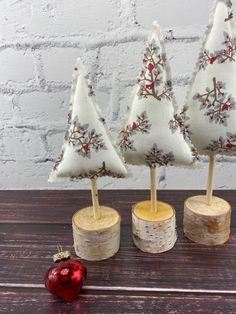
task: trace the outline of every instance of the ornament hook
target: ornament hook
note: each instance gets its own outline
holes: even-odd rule
[[[57,244],[57,251],[58,251],[57,253],[53,255],[53,260],[54,262],[58,262],[64,259],[66,259],[70,258],[70,252],[68,251],[64,251],[62,250],[62,246],[59,244]]]
[[[62,246],[59,244],[57,244],[57,247],[58,253],[62,252]]]

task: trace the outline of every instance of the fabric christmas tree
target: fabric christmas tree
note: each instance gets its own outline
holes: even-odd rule
[[[184,213],[184,231],[186,236],[193,241],[206,245],[220,245],[224,243],[228,240],[230,233],[230,226],[231,208],[229,203],[218,197],[213,196],[213,189],[215,162],[215,154],[232,155],[236,153],[236,104],[235,100],[236,92],[236,39],[234,34],[232,4],[230,0],[216,0],[214,6],[205,38],[187,95],[186,102],[182,116],[187,117],[189,126],[188,133],[193,143],[198,150],[200,154],[204,154],[209,156],[209,165],[207,189],[206,195],[199,195],[188,198],[185,202]]]
[[[157,179],[156,170],[157,166],[178,165],[192,165],[197,158],[197,153],[195,149],[192,145],[187,135],[187,130],[182,117],[176,117],[177,109],[176,103],[172,89],[170,69],[166,56],[158,25],[154,23],[153,31],[150,33],[145,53],[143,59],[143,67],[139,75],[137,84],[134,88],[124,125],[119,136],[119,145],[127,162],[134,165],[147,165],[150,169],[150,200],[146,200],[136,203],[132,208],[132,222],[133,240],[136,246],[142,251],[152,253],[161,253],[170,250],[174,245],[177,239],[176,226],[175,210],[170,204],[158,201],[156,190]]]
[[[163,43],[160,37],[159,27],[154,21],[154,27],[149,36],[146,50],[143,59],[143,67],[138,77],[138,82],[134,89],[131,99],[124,125],[119,137],[119,145],[125,158],[128,163],[136,165],[144,164],[152,168],[156,167],[156,165],[190,165],[197,159],[197,153],[195,149],[191,144],[187,135],[187,127],[184,123],[183,117],[176,115],[176,103],[172,89],[170,69],[166,56]]]
[[[102,176],[123,177],[127,176],[127,170],[122,157],[119,153],[118,149],[113,143],[105,124],[105,120],[102,116],[91,86],[86,79],[86,72],[79,59],[77,59],[74,70],[67,129],[61,155],[56,162],[50,177],[48,181],[55,181],[68,178],[73,180],[85,178],[90,179],[91,187],[92,205],[79,210],[73,215],[72,220],[74,247],[76,254],[82,258],[88,260],[102,260],[110,257],[118,252],[120,244],[120,215],[116,210],[110,207],[100,205],[99,200],[97,186],[97,178]]]
[[[216,0],[207,33],[200,54],[186,100],[186,104],[182,115],[188,117],[189,130],[189,135],[195,146],[201,154],[213,154],[232,155],[236,153],[236,55],[236,39],[234,31],[232,5],[231,1],[227,0]]]
[[[77,59],[74,71],[70,104],[70,110],[68,116],[68,126],[65,137],[65,141],[63,146],[61,155],[56,162],[50,177],[48,181],[55,181],[66,178],[77,179],[88,178],[93,179],[104,176],[123,177],[128,173],[122,157],[113,143],[105,124],[105,121],[101,114],[99,107],[95,99],[91,85],[87,81],[85,77],[86,73],[84,68],[79,59]]]

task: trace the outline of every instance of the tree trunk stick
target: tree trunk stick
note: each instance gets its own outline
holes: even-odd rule
[[[157,179],[156,168],[152,168],[150,169],[151,185],[151,210],[152,212],[156,212],[157,210],[157,188],[156,181]]]
[[[96,220],[100,219],[100,212],[98,196],[97,186],[96,179],[91,179],[91,187],[92,197],[93,207],[93,211],[94,219]]]
[[[216,155],[212,154],[210,155],[209,156],[209,169],[208,176],[207,193],[207,204],[210,205],[212,204],[213,185],[214,176],[215,160],[215,156]]]

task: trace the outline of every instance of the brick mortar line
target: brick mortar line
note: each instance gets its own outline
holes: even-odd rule
[[[70,90],[71,86],[71,82],[50,81],[46,81],[44,78],[40,76],[33,80],[32,80],[28,83],[8,81],[0,83],[0,94],[13,95],[13,94],[18,95],[25,94],[33,92],[44,92],[53,93],[57,92]],[[190,79],[190,75],[182,75],[184,76],[174,77],[172,81],[173,82],[173,86],[187,86],[188,83]],[[126,87],[133,86],[135,84],[136,80],[132,80],[128,81],[124,81],[123,83],[125,88]],[[39,83],[35,82],[38,80],[42,80],[43,84],[39,82]]]
[[[17,50],[47,49],[50,48],[76,48],[89,49],[93,49],[112,46],[117,46],[120,44],[129,43],[133,43],[146,41],[147,34],[141,36],[135,33],[132,35],[127,35],[120,38],[116,38],[116,36],[112,36],[108,38],[97,40],[91,40],[87,41],[83,39],[69,40],[63,40],[63,38],[55,40],[54,38],[50,39],[28,39],[16,40],[8,42],[0,42],[0,51],[4,51],[6,49],[11,48]],[[172,40],[168,39],[164,40],[167,44],[182,43],[180,42],[186,43],[190,43],[200,41],[200,37],[196,36],[191,37],[180,37]]]

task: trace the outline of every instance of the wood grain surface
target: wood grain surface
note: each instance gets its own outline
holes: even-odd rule
[[[130,313],[129,314],[143,313],[147,314],[152,313],[169,313],[173,314],[177,313],[188,314],[198,313],[211,314],[216,314],[220,313],[229,314],[235,314],[236,300],[235,296],[231,295],[226,295],[188,294],[189,295],[179,293],[167,294],[162,293],[148,294],[143,293],[139,295],[131,294],[118,294],[100,293],[100,291],[82,291],[77,301],[71,304],[62,301],[54,297],[49,295],[45,289],[35,289],[32,291],[23,288],[9,289],[4,290],[0,289],[0,296],[1,302],[0,313],[14,313],[23,314],[27,313],[38,314],[83,314],[87,313],[106,314]]]
[[[204,193],[197,191],[158,191],[159,200],[167,201],[175,207],[177,213],[178,237],[177,244],[171,251],[156,255],[141,252],[133,245],[131,230],[131,210],[132,204],[141,200],[148,199],[150,191],[136,190],[129,191],[121,190],[119,191],[100,191],[100,203],[118,209],[122,218],[121,241],[121,248],[117,255],[105,261],[95,262],[85,262],[88,269],[88,279],[79,299],[72,304],[68,304],[50,295],[43,287],[45,272],[52,263],[52,256],[56,250],[56,244],[60,243],[64,248],[71,251],[72,257],[76,257],[73,250],[72,243],[71,217],[76,210],[91,204],[90,191],[0,191],[0,313],[158,313],[236,313],[236,191],[217,191],[216,195],[225,199],[232,204],[232,230],[230,240],[224,246],[210,247],[201,246],[190,241],[183,236],[182,226],[183,212],[183,202],[187,197]]]

